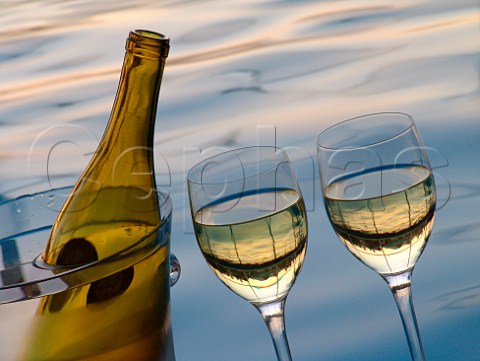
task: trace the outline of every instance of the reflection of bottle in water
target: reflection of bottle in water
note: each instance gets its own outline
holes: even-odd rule
[[[156,190],[152,150],[156,107],[164,64],[168,51],[168,37],[145,31],[130,32],[119,86],[108,126],[94,156],[69,197],[55,222],[43,256],[43,261],[52,266],[72,266],[106,259],[126,250],[131,253],[120,262],[115,263],[115,268],[97,267],[103,278],[90,282],[91,276],[85,276],[86,284],[42,299],[37,311],[26,350],[21,360],[146,360],[174,360],[169,307],[169,232],[167,225],[159,229],[161,218]],[[82,272],[77,278],[82,279]]]

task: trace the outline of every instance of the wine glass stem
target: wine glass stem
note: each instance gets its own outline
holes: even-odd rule
[[[255,306],[260,313],[266,324],[272,338],[274,345],[278,361],[292,361],[292,359],[285,330],[284,319],[284,309],[285,299],[280,301],[266,304],[256,305]]]
[[[420,335],[412,300],[411,285],[409,284],[403,287],[397,288],[391,288],[395,300],[399,311],[409,347],[411,356],[413,361],[425,361],[425,357]]]

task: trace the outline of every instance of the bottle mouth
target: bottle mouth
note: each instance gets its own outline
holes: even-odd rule
[[[162,34],[148,30],[136,29],[137,30],[132,30],[133,33],[139,36],[155,40],[165,40],[166,38],[167,42],[169,38],[166,36]]]
[[[170,38],[160,33],[148,30],[142,29],[136,29],[131,31],[127,40],[126,46],[126,50],[136,53],[144,57],[151,57],[158,58],[158,56],[165,58],[168,56],[169,48],[169,44]]]

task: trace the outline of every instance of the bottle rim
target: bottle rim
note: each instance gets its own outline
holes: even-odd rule
[[[126,49],[128,51],[136,52],[140,51],[144,55],[143,51],[147,52],[153,57],[158,57],[158,54],[165,59],[168,55],[170,38],[163,34],[154,31],[143,29],[135,29],[130,31],[128,39],[127,38]]]

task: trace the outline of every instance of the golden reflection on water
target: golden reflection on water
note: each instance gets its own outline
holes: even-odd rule
[[[206,149],[266,143],[302,148],[312,155],[315,135],[332,123],[354,115],[383,110],[398,110],[411,113],[420,125],[437,122],[470,120],[478,111],[478,53],[480,49],[477,8],[467,4],[377,2],[373,7],[368,1],[342,2],[260,3],[216,4],[214,12],[210,2],[167,2],[159,5],[152,2],[45,2],[28,1],[4,6],[0,19],[0,123],[3,137],[0,146],[0,193],[16,188],[20,178],[23,188],[46,176],[47,162],[55,175],[76,177],[93,151],[107,121],[122,61],[124,42],[130,28],[141,27],[160,31],[172,37],[172,47],[162,87],[155,144],[174,172],[183,173],[195,159],[183,159],[188,149]],[[48,130],[53,127],[56,135]]]
[[[405,4],[382,1],[373,6],[368,2],[330,2],[217,4],[214,12],[209,2],[184,3],[172,1],[162,5],[146,2],[92,3],[52,2],[40,3],[33,1],[7,7],[0,30],[0,108],[2,129],[10,136],[2,141],[1,154],[14,147],[16,155],[7,162],[8,183],[25,172],[25,160],[32,157],[34,139],[48,127],[69,123],[77,124],[100,137],[108,117],[122,60],[124,42],[130,28],[141,27],[163,32],[172,38],[172,47],[162,87],[157,130],[158,149],[167,154],[169,163],[178,165],[186,147],[203,149],[216,146],[253,144],[259,141],[259,126],[274,126],[276,144],[313,149],[314,136],[330,124],[353,115],[382,110],[400,110],[412,113],[418,122],[443,121],[451,117],[453,107],[462,108],[465,115],[478,105],[473,96],[478,90],[478,71],[476,54],[480,49],[480,43],[474,35],[478,30],[478,13],[476,7],[413,3]],[[75,152],[66,152],[63,161],[71,166]],[[185,171],[174,166],[174,171]]]

